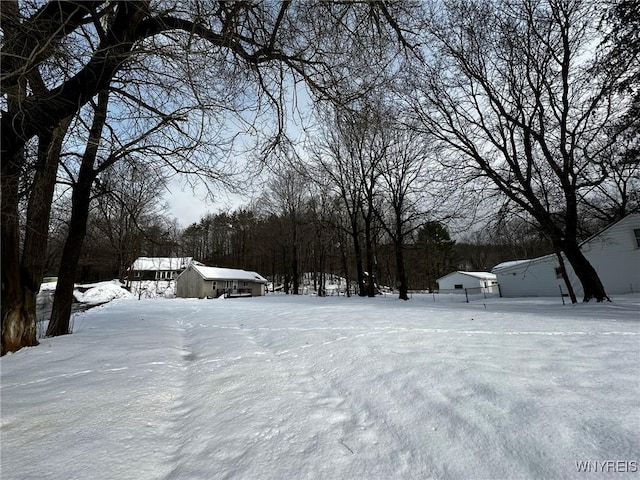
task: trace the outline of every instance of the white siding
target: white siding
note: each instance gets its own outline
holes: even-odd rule
[[[497,277],[500,288],[501,295],[505,297],[540,296],[560,296],[560,286],[563,293],[569,292],[563,279],[556,276],[556,268],[560,265],[557,259],[554,255],[550,255],[527,262],[522,262],[508,268],[493,271]]]
[[[640,252],[634,231],[640,228],[640,214],[633,214],[626,217],[583,243],[581,249],[585,256],[596,270],[605,288],[606,293],[610,295],[640,292]],[[497,275],[502,295],[506,297],[531,296],[555,296],[560,294],[559,285],[566,294],[567,289],[563,280],[556,277],[555,269],[560,265],[554,254],[524,262],[516,262],[512,265],[498,266],[492,271]],[[578,298],[583,295],[582,287],[569,263],[565,260],[568,276]]]
[[[596,237],[582,245],[582,250],[599,275],[608,294],[618,294],[634,292],[640,292],[640,249],[637,245],[633,229],[640,229],[640,213],[626,217]]]
[[[464,293],[464,289],[474,289],[479,292],[481,289],[487,292],[492,292],[492,282],[496,280],[494,275],[484,272],[473,275],[472,273],[459,271],[457,272],[453,272],[438,279],[437,280],[439,290],[443,291],[444,290]],[[482,279],[478,276],[475,275],[482,275]],[[456,288],[456,286],[461,286],[461,288]]]

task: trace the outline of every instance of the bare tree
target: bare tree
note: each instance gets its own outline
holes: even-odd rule
[[[21,5],[16,1],[2,3],[2,28],[1,89],[5,102],[1,121],[2,153],[2,353],[37,343],[28,295],[35,294],[39,285],[39,270],[20,263],[20,245],[18,211],[18,186],[28,164],[24,153],[26,144],[36,138],[41,143],[40,150],[45,152],[49,136],[65,118],[74,116],[100,92],[112,87],[115,78],[136,62],[143,73],[147,62],[183,57],[178,46],[208,60],[200,62],[185,61],[191,75],[208,72],[216,78],[228,78],[236,86],[253,85],[253,92],[243,91],[237,98],[245,100],[254,92],[260,95],[253,107],[261,119],[273,106],[276,111],[276,126],[271,138],[277,139],[284,129],[282,102],[286,76],[305,83],[317,94],[329,97],[345,83],[350,41],[364,42],[385,32],[393,32],[403,44],[405,32],[395,15],[406,7],[387,2],[366,4],[338,3],[295,4],[291,2],[254,4],[245,2],[167,2],[157,5],[149,1],[70,1],[50,0],[39,6]],[[215,102],[203,102],[224,107],[228,99],[223,96]],[[324,39],[339,48],[326,49]],[[35,219],[27,217],[29,231]],[[23,249],[24,259],[34,253]],[[161,108],[155,113],[166,119]]]
[[[362,116],[358,113],[330,109],[324,113],[324,123],[321,133],[310,147],[313,152],[314,160],[320,173],[318,177],[324,179],[340,199],[349,224],[348,233],[352,239],[360,296],[375,296],[375,286],[372,280],[375,271],[373,245],[376,192],[380,173],[376,166],[383,154],[375,143],[378,139],[372,117]]]
[[[409,300],[408,291],[409,287],[405,261],[406,244],[412,233],[423,225],[427,213],[431,216],[437,215],[442,201],[445,197],[434,191],[435,181],[430,180],[429,161],[433,159],[433,151],[429,149],[425,137],[418,136],[395,120],[385,120],[382,126],[383,136],[387,138],[385,152],[378,167],[382,184],[381,193],[382,200],[377,209],[376,213],[384,229],[391,239],[394,245],[396,269],[396,285],[401,300]]]
[[[284,166],[279,173],[272,178],[269,188],[264,197],[264,202],[273,214],[280,216],[284,220],[285,230],[283,231],[284,251],[290,266],[285,272],[285,290],[288,294],[288,285],[290,280],[294,295],[299,295],[299,290],[301,273],[300,268],[300,254],[303,218],[309,196],[306,176]]]
[[[582,284],[585,302],[595,297],[599,302],[608,297],[596,272],[579,248],[579,227],[582,216],[587,214],[582,196],[606,178],[606,170],[600,161],[602,153],[614,139],[605,130],[625,104],[625,99],[610,90],[611,79],[596,75],[590,70],[588,52],[596,40],[597,3],[526,0],[521,2],[502,1],[489,3],[454,2],[434,12],[429,28],[431,48],[424,50],[424,59],[412,104],[426,131],[449,149],[449,166],[465,171],[469,178],[485,177],[515,205],[534,219],[558,252],[563,252]]]
[[[127,270],[141,253],[146,230],[152,217],[162,215],[163,204],[161,202],[165,180],[162,176],[162,171],[140,166],[136,161],[125,159],[100,175],[95,188],[95,199],[91,226],[95,236],[99,235],[107,244],[101,248],[106,249],[106,256],[114,260],[117,266],[119,280],[125,282]]]

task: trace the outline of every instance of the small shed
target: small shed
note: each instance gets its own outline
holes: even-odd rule
[[[173,280],[194,261],[192,257],[138,257],[130,267],[128,273],[128,277],[130,281],[165,280]]]
[[[455,271],[437,279],[440,292],[464,293],[466,289],[470,293],[498,293],[498,284],[496,275],[488,272],[477,272]]]
[[[190,264],[176,279],[176,296],[183,298],[216,298],[222,295],[231,297],[248,296],[261,296],[265,294],[266,279],[257,273],[238,269],[215,267],[209,267],[195,264]]]

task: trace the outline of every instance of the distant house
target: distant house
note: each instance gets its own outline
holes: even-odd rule
[[[439,278],[436,280],[438,284],[440,292],[447,291],[464,293],[465,289],[472,293],[498,293],[497,280],[496,275],[486,272],[478,272],[456,271]]]
[[[630,214],[583,242],[580,246],[583,253],[597,272],[608,294],[622,294],[640,291],[640,214]],[[497,276],[502,296],[507,297],[532,296],[553,296],[568,292],[567,286],[563,280],[557,255],[552,254],[532,259],[506,262],[493,267],[492,272]],[[577,296],[584,295],[581,284],[567,260],[563,259],[569,280]]]
[[[265,294],[266,279],[257,273],[238,269],[202,266],[198,264],[191,264],[176,278],[176,296],[183,298],[200,298],[211,297],[216,298],[222,295],[233,296],[261,296]]]
[[[173,280],[193,262],[193,257],[139,257],[131,266],[128,273],[128,277],[130,281],[165,280]]]

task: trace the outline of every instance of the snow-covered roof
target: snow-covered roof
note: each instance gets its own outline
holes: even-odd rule
[[[521,260],[509,261],[503,262],[497,265],[492,268],[492,272],[494,272],[498,270],[508,269],[516,266],[524,264],[529,263],[533,260],[529,259],[524,259],[526,260]]]
[[[193,257],[138,257],[131,267],[131,270],[142,271],[180,270],[189,266],[193,261]]]
[[[457,272],[462,274],[467,275],[481,279],[494,279],[495,277],[496,276],[492,273],[488,272],[476,272],[458,271],[460,272]]]
[[[532,265],[546,262],[550,262],[554,263],[558,261],[556,259],[557,255],[555,254],[549,254],[531,259],[518,260],[514,261],[507,261],[493,267],[492,272],[495,273],[503,273],[512,269],[520,268],[527,265]]]
[[[450,276],[458,274],[465,275],[485,280],[491,280],[496,278],[495,274],[487,272],[474,272],[460,271],[456,271],[448,274],[436,280],[438,282]]]
[[[255,272],[247,271],[240,269],[236,269],[217,267],[209,267],[195,264],[191,267],[196,271],[206,280],[237,280],[250,281],[262,283],[267,283],[267,279]]]

